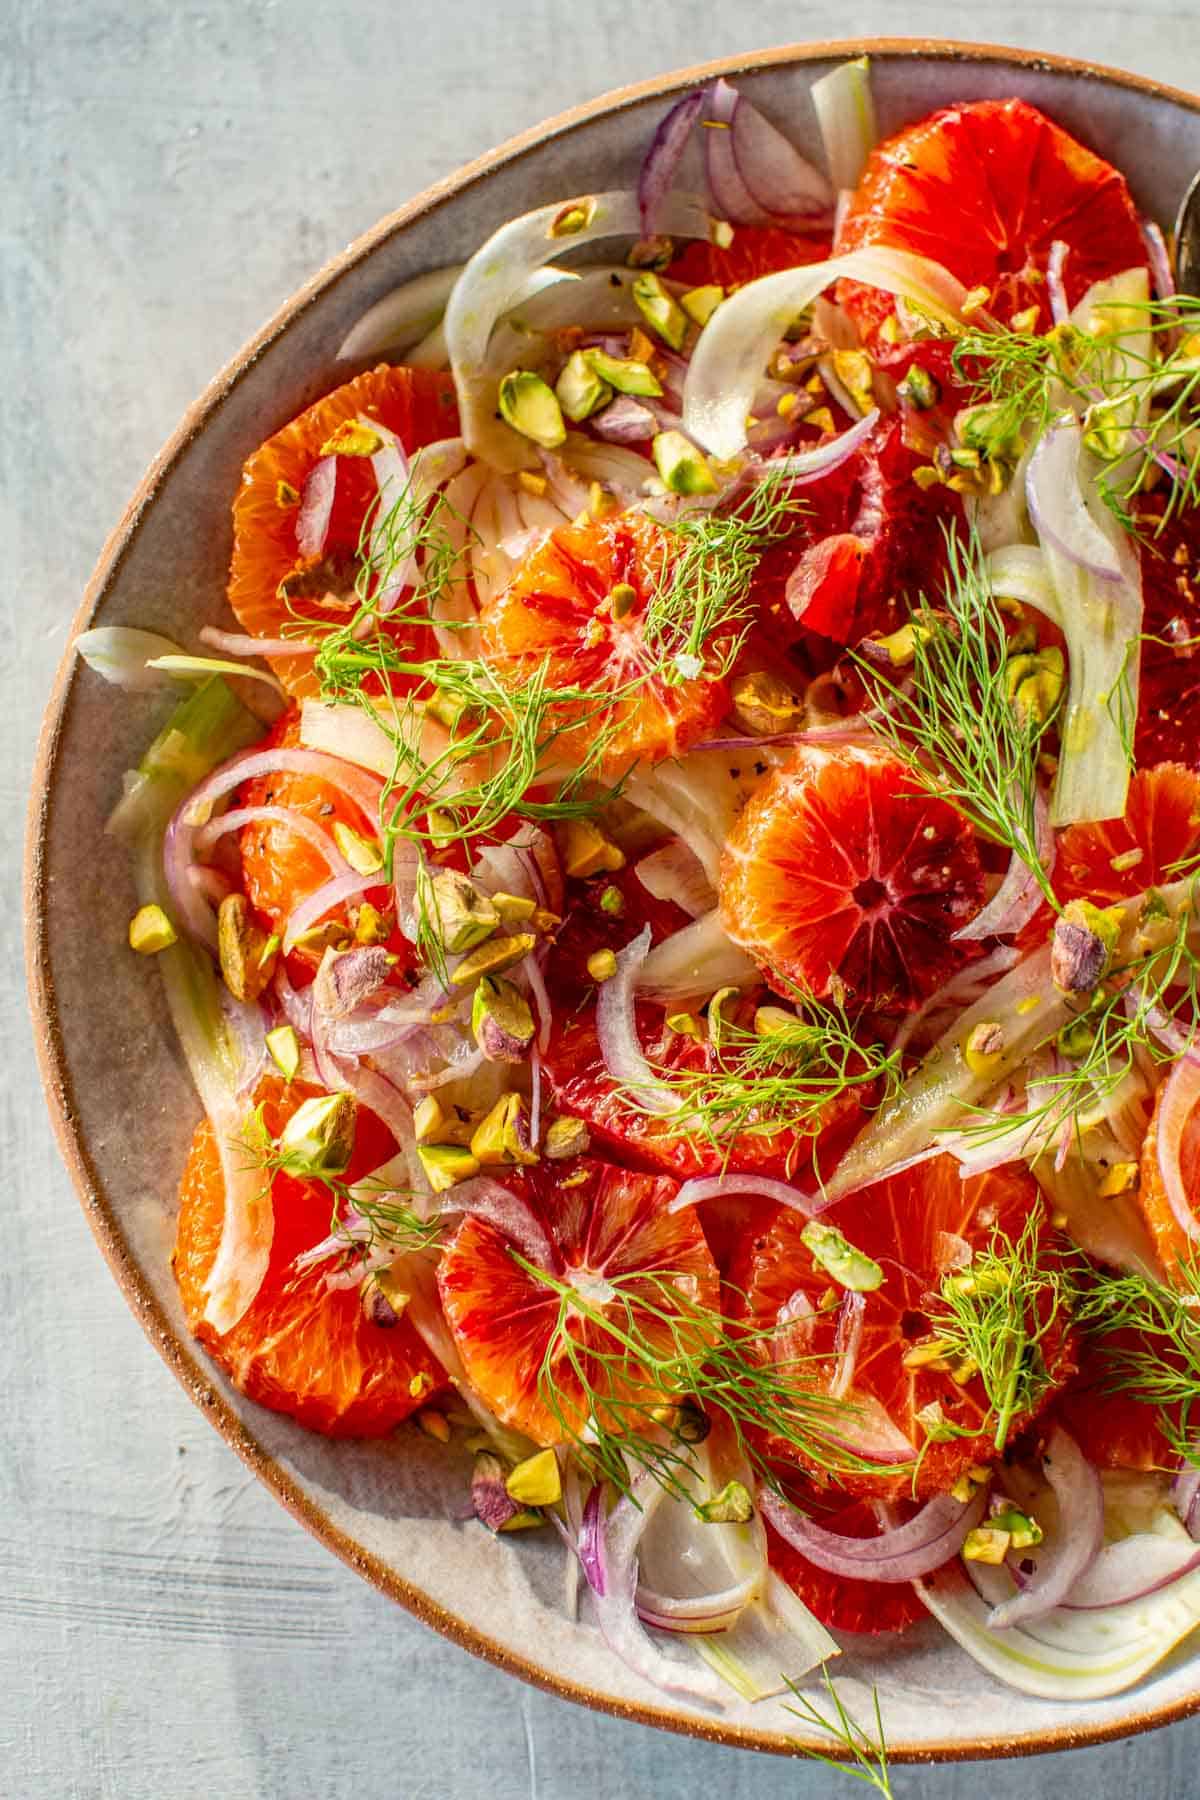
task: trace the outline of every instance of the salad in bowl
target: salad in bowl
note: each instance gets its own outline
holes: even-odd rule
[[[986,1672],[1026,1694],[1085,1703],[1136,1685],[1200,1625],[1199,1253],[1200,777],[1197,754],[1200,306],[1175,288],[1171,248],[1116,169],[1022,98],[954,104],[877,143],[867,64],[852,62],[813,86],[827,162],[820,170],[726,80],[681,98],[648,143],[637,189],[559,196],[499,225],[463,266],[434,270],[381,299],[336,349],[346,378],[253,452],[233,500],[232,629],[205,629],[202,654],[124,626],[85,631],[79,653],[119,687],[186,684],[179,706],[128,777],[109,827],[131,850],[139,893],[128,945],[157,965],[204,1114],[182,1169],[172,1268],[193,1335],[245,1396],[333,1439],[424,1435],[471,1451],[463,1531],[560,1536],[579,1618],[647,1681],[711,1709],[794,1689],[859,1634],[901,1634],[931,1615]]]

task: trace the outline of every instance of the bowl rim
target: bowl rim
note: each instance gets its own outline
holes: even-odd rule
[[[1075,76],[1172,102],[1200,115],[1200,95],[1091,60],[982,42],[891,36],[792,43],[699,63],[617,88],[550,117],[467,163],[380,220],[327,262],[282,304],[209,383],[159,450],[104,544],[73,619],[45,710],[37,744],[26,821],[22,894],[27,982],[35,1052],[56,1141],[94,1237],[133,1314],[173,1374],[233,1450],[290,1514],[355,1572],[459,1647],[545,1691],[604,1713],[730,1747],[794,1756],[815,1749],[838,1758],[838,1747],[796,1734],[788,1742],[777,1735],[653,1703],[626,1700],[561,1676],[505,1647],[428,1596],[341,1530],[255,1436],[167,1318],[132,1255],[77,1122],[50,962],[46,849],[62,733],[78,661],[72,647],[116,577],[165,476],[265,350],[322,295],[388,239],[551,140],[567,136],[593,120],[724,77],[856,56],[1012,66]],[[1173,1723],[1200,1711],[1200,1683],[1193,1694],[1110,1722],[1023,1732],[1018,1738],[888,1744],[889,1759],[896,1763],[938,1763],[1033,1755],[1104,1743]]]

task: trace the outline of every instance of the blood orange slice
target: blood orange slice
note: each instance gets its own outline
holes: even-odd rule
[[[234,543],[228,594],[231,608],[245,630],[258,637],[276,639],[298,620],[341,625],[350,617],[362,525],[379,489],[369,457],[338,453],[333,505],[321,555],[305,558],[297,546],[296,531],[304,485],[339,428],[360,419],[386,425],[409,453],[458,431],[453,384],[447,373],[382,366],[346,383],[273,435],[247,461],[233,509]],[[310,657],[274,659],[272,667],[290,691],[299,694],[315,690]],[[433,654],[432,640],[411,625],[392,628],[415,661]],[[286,581],[296,589],[290,596],[280,588]]]
[[[1136,212],[1123,175],[1023,100],[981,101],[942,109],[875,148],[837,234],[838,254],[875,243],[914,252],[947,267],[968,289],[986,288],[991,310],[1003,319],[1037,304],[1045,327],[1050,321],[1044,276],[1051,245],[1059,239],[1069,246],[1063,273],[1068,302],[1072,307],[1095,280],[1147,262]],[[894,303],[873,290],[843,283],[841,297],[868,334],[894,311]]]
[[[469,1379],[500,1418],[545,1445],[582,1431],[593,1411],[613,1430],[660,1396],[651,1375],[611,1334],[515,1261],[508,1239],[490,1222],[467,1216],[446,1249],[437,1274],[442,1303]],[[505,1183],[526,1198],[545,1229],[560,1262],[557,1280],[628,1335],[635,1332],[659,1353],[670,1351],[672,1315],[716,1306],[719,1279],[700,1227],[691,1211],[672,1216],[665,1210],[677,1187],[666,1179],[632,1172],[590,1157],[540,1166]],[[554,1397],[542,1381],[545,1366]]]
[[[1159,1086],[1141,1150],[1139,1164],[1138,1205],[1152,1237],[1166,1281],[1177,1280],[1180,1261],[1190,1261],[1195,1249],[1191,1239],[1177,1221],[1168,1200],[1158,1155],[1158,1126],[1166,1085],[1165,1078]],[[1188,1196],[1200,1197],[1200,1112],[1199,1108],[1193,1111],[1184,1127],[1179,1146],[1180,1171]]]
[[[926,1610],[911,1584],[857,1580],[832,1574],[810,1562],[766,1524],[769,1563],[822,1624],[833,1630],[871,1635],[903,1630],[926,1616]],[[801,1493],[793,1482],[791,1496],[827,1530],[844,1537],[871,1539],[879,1534],[879,1523],[869,1502],[850,1497],[835,1488],[824,1490],[805,1483]]]
[[[966,950],[950,942],[951,934],[979,909],[984,879],[972,832],[954,808],[921,789],[898,761],[881,751],[856,747],[830,750],[804,746],[752,796],[728,840],[721,873],[721,911],[725,930],[762,967],[769,981],[819,997],[843,993],[853,1004],[900,1011],[913,1009],[966,960]]]
[[[1015,1244],[1032,1214],[1047,1246],[1053,1241],[1035,1181],[1025,1170],[1014,1165],[964,1181],[953,1158],[943,1156],[839,1200],[822,1215],[822,1222],[836,1227],[856,1250],[881,1265],[883,1284],[863,1295],[861,1334],[845,1389],[848,1411],[842,1424],[821,1414],[824,1433],[880,1463],[879,1473],[836,1469],[836,1477],[851,1494],[929,1494],[946,1490],[969,1465],[996,1459],[988,1397],[978,1377],[957,1381],[951,1371],[904,1364],[907,1350],[931,1333],[930,1312],[947,1265],[947,1244],[962,1239],[972,1252],[989,1246],[994,1234]],[[782,1360],[812,1359],[811,1385],[827,1397],[838,1376],[839,1321],[848,1301],[802,1242],[803,1220],[791,1212],[781,1213],[769,1232],[749,1246],[740,1273],[748,1316],[760,1330],[779,1333]],[[1043,1404],[1075,1369],[1066,1329],[1055,1318],[1048,1327],[1039,1347],[1049,1380]],[[914,1454],[925,1447],[927,1434],[918,1415],[936,1402],[945,1421],[970,1435],[946,1441],[930,1441],[917,1471],[890,1472],[889,1462],[902,1462],[907,1444]],[[820,1464],[774,1437],[770,1454],[819,1470]],[[1009,1442],[1028,1419],[1013,1420]]]
[[[1164,523],[1162,499],[1152,495],[1139,508],[1139,525],[1144,534],[1140,548],[1144,604],[1138,719],[1135,740],[1135,758],[1144,765],[1168,758],[1196,768],[1200,760],[1195,719],[1200,715],[1200,545],[1191,509],[1183,509]]]
[[[723,248],[707,241],[694,240],[673,260],[666,272],[669,279],[689,287],[719,285],[729,291],[765,275],[823,260],[829,256],[831,247],[828,238],[798,236],[794,233],[777,227],[738,226],[734,230],[732,242]]]
[[[1161,1428],[1157,1409],[1114,1387],[1112,1355],[1131,1352],[1158,1354],[1162,1347],[1129,1330],[1108,1334],[1097,1344],[1082,1340],[1079,1374],[1058,1399],[1054,1409],[1091,1463],[1106,1468],[1174,1470],[1179,1464]]]
[[[383,1437],[444,1384],[445,1375],[405,1319],[386,1329],[367,1320],[356,1289],[328,1290],[321,1267],[297,1276],[294,1258],[323,1240],[330,1230],[331,1202],[327,1189],[277,1174],[271,1182],[275,1221],[270,1263],[261,1290],[239,1323],[221,1336],[203,1320],[206,1283],[217,1254],[224,1218],[224,1190],[214,1130],[206,1119],[195,1134],[182,1181],[173,1265],[189,1327],[238,1388],[261,1405],[290,1415],[309,1429],[334,1437]],[[385,1160],[392,1146],[387,1132],[368,1114],[360,1113],[355,1159],[346,1178],[357,1179]],[[276,1134],[296,1106],[312,1091],[270,1082],[258,1089],[269,1130]]]
[[[646,604],[666,578],[672,552],[670,535],[642,513],[631,512],[611,519],[583,521],[561,527],[529,552],[508,587],[488,601],[481,613],[484,652],[504,682],[520,687],[543,675],[549,688],[582,690],[587,698],[555,704],[554,725],[562,728],[554,746],[565,762],[581,762],[604,733],[603,770],[617,776],[637,760],[653,762],[677,755],[706,736],[729,708],[729,690],[722,676],[722,646],[707,645],[698,674],[687,663],[673,664],[671,650],[646,641]],[[614,611],[613,590],[622,586],[622,602]]]

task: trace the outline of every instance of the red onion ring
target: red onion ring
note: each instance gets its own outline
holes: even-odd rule
[[[736,97],[731,124],[732,155],[735,167],[749,195],[773,217],[829,226],[834,198],[830,184],[768,120],[741,94]]]
[[[650,238],[657,233],[659,215],[663,201],[673,185],[704,98],[703,89],[686,96],[673,106],[658,126],[642,165],[637,190],[643,235]]]
[[[761,1582],[761,1572],[754,1570],[739,1582],[722,1591],[679,1599],[664,1595],[639,1584],[636,1593],[637,1617],[645,1624],[667,1632],[707,1634],[725,1629],[735,1623],[745,1608],[754,1598]]]
[[[544,1055],[549,1044],[553,1023],[553,1006],[541,967],[533,954],[520,965],[528,981],[538,1018],[537,1051]]]
[[[1149,219],[1141,219],[1140,229],[1148,260],[1154,290],[1160,300],[1168,300],[1174,297],[1177,290],[1169,252],[1162,232],[1157,223]]]
[[[287,921],[283,943],[285,953],[289,951],[308,928],[339,904],[379,885],[379,871],[364,876],[346,867],[346,872],[337,874],[317,888],[294,908]]]
[[[1186,1056],[1175,1065],[1164,1087],[1157,1125],[1156,1153],[1167,1199],[1176,1222],[1190,1239],[1200,1239],[1200,1230],[1182,1173],[1180,1158],[1183,1134],[1195,1108],[1200,1101],[1200,1064]]]
[[[606,1549],[604,1529],[604,1486],[598,1482],[592,1487],[584,1506],[576,1548],[581,1568],[591,1590],[602,1598],[607,1592],[608,1583]]]
[[[709,1200],[718,1200],[740,1195],[754,1195],[773,1200],[808,1218],[815,1216],[830,1203],[814,1195],[805,1194],[797,1188],[774,1178],[747,1174],[728,1174],[717,1176],[692,1178],[684,1182],[668,1206],[668,1212],[674,1213]]]
[[[1051,246],[1047,261],[1046,276],[1047,293],[1052,317],[1055,324],[1064,322],[1070,317],[1064,282],[1064,271],[1067,258],[1070,253],[1070,245],[1062,240],[1055,240]]]
[[[1178,1515],[1193,1541],[1200,1542],[1200,1468],[1188,1465],[1176,1476],[1171,1489],[1171,1499]]]
[[[982,1489],[968,1502],[959,1502],[947,1494],[935,1496],[907,1523],[884,1531],[875,1539],[858,1539],[827,1531],[767,1488],[762,1488],[758,1497],[761,1513],[786,1542],[817,1567],[846,1578],[896,1584],[917,1579],[944,1565],[958,1553],[971,1529],[983,1518],[987,1493]]]
[[[1058,1503],[1060,1528],[1053,1543],[1044,1544],[1035,1557],[1036,1572],[1015,1596],[993,1608],[988,1618],[989,1628],[999,1630],[1041,1618],[1061,1604],[1095,1561],[1103,1544],[1104,1504],[1100,1477],[1070,1436],[1060,1427],[1054,1426],[1043,1453],[1043,1470]]]
[[[324,549],[336,491],[337,461],[336,456],[330,455],[321,458],[309,473],[303,484],[300,505],[295,524],[295,535],[298,552],[305,557],[319,557]]]
[[[1038,880],[1025,861],[1014,851],[1001,885],[991,899],[972,920],[953,934],[953,941],[975,941],[990,936],[1012,935],[1023,929],[1035,915],[1044,897]],[[1034,838],[1036,854],[1047,876],[1052,875],[1056,857],[1056,842],[1044,796],[1039,788],[1035,802]]]
[[[553,1274],[561,1268],[561,1261],[544,1227],[534,1213],[528,1201],[489,1177],[481,1176],[459,1183],[442,1197],[441,1208],[443,1215],[461,1213],[475,1217],[495,1228],[530,1262]]]
[[[828,1387],[829,1398],[842,1400],[852,1387],[863,1333],[865,1312],[865,1296],[860,1292],[848,1291],[840,1303],[834,1343],[836,1361],[834,1373]]]
[[[1091,1566],[1060,1604],[1065,1611],[1098,1611],[1140,1600],[1172,1584],[1200,1566],[1200,1547],[1150,1532],[1143,1532],[1104,1546]],[[1024,1579],[1014,1570],[1019,1581]]]
[[[765,476],[777,477],[781,473],[799,484],[814,481],[831,473],[852,457],[871,435],[880,418],[879,410],[874,408],[829,442],[804,451],[768,458],[758,465],[755,472]]]
[[[736,225],[764,225],[772,222],[772,214],[758,203],[739,172],[734,151],[732,123],[739,99],[737,91],[721,77],[707,93],[706,118],[702,121],[706,176],[714,211]]]
[[[634,993],[638,976],[650,950],[651,930],[649,925],[617,955],[615,973],[600,986],[596,1009],[596,1024],[599,1047],[606,1070],[616,1083],[633,1091],[646,1111],[665,1116],[676,1113],[682,1104],[681,1099],[657,1079],[642,1050],[638,1036],[634,1005]]]
[[[228,656],[239,657],[259,656],[265,658],[315,654],[320,647],[316,641],[299,638],[263,638],[204,626],[198,634],[202,642]]]
[[[196,829],[193,847],[200,858],[206,859],[221,837],[255,823],[272,823],[280,825],[304,840],[325,859],[332,873],[338,877],[353,873],[328,833],[308,817],[283,806],[274,805],[235,808],[210,820],[207,824]]]

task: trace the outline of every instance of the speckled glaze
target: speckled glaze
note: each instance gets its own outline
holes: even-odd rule
[[[788,1754],[800,1733],[776,1701],[716,1713],[670,1700],[637,1679],[566,1612],[562,1550],[549,1532],[509,1543],[460,1520],[467,1460],[407,1429],[389,1444],[329,1444],[242,1399],[197,1353],[185,1329],[169,1267],[175,1183],[198,1107],[171,1034],[159,985],[122,947],[134,893],[121,851],[102,834],[124,770],[134,764],[171,703],[153,695],[115,698],[68,654],[49,703],[33,785],[26,862],[26,920],[30,989],[43,1077],[58,1141],[103,1254],[151,1341],[227,1441],[295,1516],[346,1562],[425,1621],[475,1653],[559,1694],[630,1718],[727,1743]],[[844,57],[870,52],[881,128],[886,133],[950,101],[1020,94],[1122,167],[1142,208],[1167,223],[1200,156],[1200,100],[1144,80],[1078,62],[974,45],[885,40],[790,47],[688,70],[614,93],[517,138],[386,218],[303,288],[198,400],[154,464],[106,544],[75,623],[141,625],[193,646],[200,626],[222,620],[230,540],[229,507],[243,458],[281,424],[346,376],[331,357],[348,328],[378,298],[410,275],[464,257],[504,219],[556,197],[632,183],[655,122],[676,94],[722,73],[736,81],[810,154],[819,144],[807,88]],[[1181,1652],[1132,1693],[1080,1707],[1023,1698],[990,1681],[930,1622],[893,1644],[856,1647],[842,1659],[843,1692],[856,1711],[877,1684],[891,1752],[899,1760],[973,1758],[1065,1748],[1147,1729],[1200,1708],[1200,1663]]]

